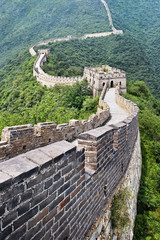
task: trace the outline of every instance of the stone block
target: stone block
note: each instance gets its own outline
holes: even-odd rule
[[[17,217],[17,212],[15,211],[13,212],[11,212],[3,218],[2,228],[3,227],[4,228],[8,225],[12,223],[14,219],[15,220]]]
[[[113,130],[113,128],[109,126],[102,126],[104,127],[100,127],[96,129],[91,130],[87,132],[81,134],[78,138],[78,139],[83,140],[91,140],[96,141],[106,135],[112,132]]]
[[[43,225],[45,225],[49,222],[51,222],[49,221],[53,219],[53,218],[57,213],[57,208],[53,208],[55,209],[52,209],[46,217],[44,217],[43,221]]]
[[[78,120],[72,119],[69,121],[69,125],[76,127],[80,125],[80,121]]]
[[[32,175],[36,173],[38,170],[38,165],[30,161],[23,155],[20,155],[16,157],[9,160],[5,162],[0,163],[0,167],[1,171],[11,176],[15,181],[19,181],[23,179],[28,178]]]
[[[38,213],[38,207],[36,207],[32,209],[23,215],[13,223],[14,227],[15,230],[24,224],[30,219]]]
[[[47,146],[40,148],[38,149],[41,151],[45,154],[52,158],[53,162],[58,162],[63,156],[64,155],[62,150],[54,147],[54,144],[54,143]]]
[[[58,172],[54,177],[54,182],[58,181],[61,177],[61,172]]]
[[[35,149],[37,150],[33,150],[26,153],[25,154],[26,157],[33,162],[42,167],[47,167],[48,165],[52,163],[52,157],[51,157],[43,152],[43,151],[40,150],[42,149]]]
[[[63,201],[64,197],[64,194],[60,195],[61,196],[57,195],[60,197],[54,199],[49,205],[49,211],[51,211],[58,206],[59,203]]]
[[[12,232],[12,226],[11,225],[5,228],[5,229],[0,232],[0,239],[2,239],[2,240],[7,238],[7,236],[9,236]]]
[[[30,207],[30,203],[28,202],[24,203],[23,205],[19,206],[18,211],[17,209],[18,215],[19,216],[20,216],[27,212],[28,211]]]
[[[72,152],[76,150],[76,146],[71,143],[68,142],[64,140],[54,143],[54,147],[55,149],[59,149],[61,151],[66,154],[70,154]]]
[[[58,195],[60,195],[66,190],[70,187],[70,182],[65,183],[63,186],[62,185],[58,191]]]
[[[0,191],[8,187],[12,184],[12,180],[11,176],[6,173],[5,173],[1,171],[0,172]],[[1,162],[0,165],[1,167]]]
[[[70,164],[71,165],[67,165],[62,171],[62,176],[68,173],[72,170],[72,165]]]

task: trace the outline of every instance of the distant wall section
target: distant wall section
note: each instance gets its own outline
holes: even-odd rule
[[[77,81],[82,81],[83,79],[87,79],[91,88],[92,88],[94,97],[98,96],[102,90],[105,84],[106,84],[108,88],[116,87],[118,84],[120,88],[120,92],[125,94],[126,92],[126,73],[122,70],[105,65],[96,67],[85,67],[84,69],[83,76],[81,77],[60,77],[52,76],[44,72],[41,67],[43,66],[43,64],[46,60],[50,53],[48,49],[42,49],[44,50],[39,50],[39,55],[34,64],[33,70],[33,74],[36,78],[39,83],[44,86],[44,85],[48,87],[52,87],[56,84],[72,85]]]

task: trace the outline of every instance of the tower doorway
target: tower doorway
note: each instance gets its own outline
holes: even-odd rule
[[[114,86],[113,81],[111,81],[110,86],[112,89]]]

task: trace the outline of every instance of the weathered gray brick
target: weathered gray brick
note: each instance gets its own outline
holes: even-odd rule
[[[17,218],[17,212],[15,211],[13,212],[12,212],[5,216],[3,220],[2,226],[4,229],[7,225],[11,224],[11,222]]]
[[[38,207],[36,207],[32,209],[25,214],[23,215],[15,221],[13,225],[14,225],[14,229],[16,229],[23,225],[24,224],[30,219],[37,214],[38,210]]]

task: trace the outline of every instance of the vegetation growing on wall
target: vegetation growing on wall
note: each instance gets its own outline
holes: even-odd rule
[[[121,189],[119,190],[114,197],[112,204],[111,213],[111,220],[112,228],[117,231],[117,236],[119,237],[123,234],[124,228],[128,226],[130,224],[130,220],[128,210],[127,200],[131,197],[129,189],[127,187],[123,189]]]

